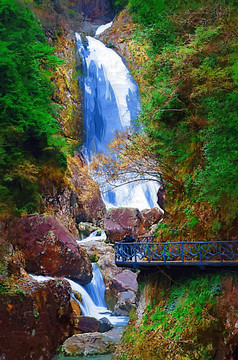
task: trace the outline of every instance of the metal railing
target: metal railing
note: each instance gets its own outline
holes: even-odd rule
[[[115,243],[114,247],[115,251],[115,261],[118,266],[131,266],[135,267],[139,266],[154,265],[195,265],[199,266],[210,265],[238,265],[238,241],[220,241],[198,242],[181,242],[159,243],[155,243],[143,241],[137,241],[141,238],[134,238],[134,242],[126,243],[123,242],[119,243]]]

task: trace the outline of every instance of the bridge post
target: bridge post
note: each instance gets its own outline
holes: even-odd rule
[[[150,244],[147,244],[147,255],[148,261],[150,264]]]
[[[201,248],[201,243],[199,243],[199,259],[200,263],[202,263],[202,259]]]
[[[136,244],[134,243],[132,244],[134,248],[135,262],[135,268],[137,264],[137,257],[136,248]]]
[[[219,243],[219,247],[220,257],[220,262],[222,263],[223,262],[222,255],[222,245],[223,244]]]
[[[182,245],[184,245],[182,241],[181,245],[181,249],[182,259],[182,263],[184,263],[184,246]]]
[[[165,244],[163,244],[163,253],[164,263],[166,263],[166,259],[165,248]]]

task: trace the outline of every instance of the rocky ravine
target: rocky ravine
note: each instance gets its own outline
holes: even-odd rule
[[[89,179],[85,176],[84,163],[79,154],[68,158],[68,169],[63,183],[57,183],[57,175],[51,175],[51,168],[45,176],[45,183],[41,185],[41,191],[45,201],[45,215],[34,214],[9,223],[6,230],[0,234],[1,271],[0,276],[0,308],[1,312],[0,327],[0,353],[6,360],[33,359],[51,359],[57,348],[67,338],[84,330],[77,328],[79,323],[80,309],[74,301],[70,301],[70,287],[66,280],[52,280],[39,284],[22,269],[39,274],[62,277],[67,276],[77,280],[84,284],[90,282],[92,275],[90,262],[85,250],[94,256],[97,254],[106,285],[106,297],[108,305],[117,314],[127,314],[136,304],[137,274],[127,270],[119,269],[115,266],[113,248],[104,244],[96,244],[94,250],[78,245],[75,239],[79,239],[78,224],[88,221],[95,225],[105,226],[110,237],[114,241],[120,239],[128,231],[135,236],[142,234],[158,221],[161,215],[157,213],[149,223],[147,214],[142,220],[141,214],[134,211],[128,213],[126,209],[120,211],[120,221],[116,220],[118,214],[112,211],[107,214],[99,192],[95,187],[90,199],[85,200],[84,195]],[[67,60],[59,69],[55,79],[56,87],[55,100],[62,105],[62,112],[59,119],[64,134],[76,143],[78,139],[76,135],[82,122],[78,123],[76,119],[81,117],[81,109],[78,113],[75,108],[82,105],[82,99],[77,93],[77,85],[75,81],[78,65],[74,58],[76,54],[75,44],[71,31],[83,26],[79,23],[86,16],[92,19],[99,18],[101,22],[112,18],[108,6],[104,0],[89,3],[93,6],[87,7],[90,14],[82,14],[84,2],[71,1],[73,9],[64,1],[50,2],[43,0],[35,10],[39,18],[44,20],[44,28],[50,42],[57,40],[56,50],[60,57]],[[128,218],[121,223],[121,218]],[[89,28],[94,26],[91,22]]]

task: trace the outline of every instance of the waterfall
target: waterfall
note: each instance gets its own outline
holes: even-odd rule
[[[72,291],[71,296],[74,300],[78,302],[82,312],[82,315],[87,316],[93,317],[99,320],[104,317],[105,317],[110,321],[113,326],[125,326],[128,322],[128,317],[122,316],[113,316],[110,310],[107,309],[107,306],[104,298],[105,288],[104,282],[99,268],[94,262],[93,265],[93,279],[89,284],[85,285],[78,284],[77,282],[67,278],[65,279],[70,283]],[[55,278],[47,276],[37,275],[30,274],[32,278],[39,282],[50,280]],[[82,302],[75,298],[74,292],[78,292],[81,296]]]
[[[104,32],[104,31],[112,26],[113,22],[112,21],[104,25],[99,26],[96,30],[95,35],[97,36]]]
[[[125,326],[128,321],[128,317],[120,316],[113,316],[107,308],[106,303],[104,299],[105,287],[102,276],[100,270],[96,264],[97,263],[93,263],[93,277],[92,281],[88,284],[83,286],[69,279],[67,279],[69,282],[73,291],[81,293],[82,302],[83,303],[79,302],[80,307],[83,315],[93,317],[97,319],[101,319],[101,318],[105,317],[111,322],[113,326]],[[74,300],[75,298],[73,294]]]
[[[81,57],[84,69],[83,85],[84,93],[84,120],[85,128],[84,155],[89,162],[96,153],[108,151],[106,145],[113,139],[115,132],[131,128],[138,130],[134,121],[138,116],[141,107],[138,88],[124,63],[119,55],[113,50],[107,47],[100,41],[88,36],[85,44],[78,33],[76,35],[78,50]],[[147,182],[143,181],[140,182],[127,184],[102,194],[107,208],[114,207],[134,207],[141,210],[151,208],[157,206],[157,195],[158,185],[151,181]]]

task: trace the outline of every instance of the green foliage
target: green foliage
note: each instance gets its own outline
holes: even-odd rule
[[[237,83],[238,78],[236,25],[237,19],[237,9],[235,1],[174,1],[154,1],[130,0],[128,6],[134,18],[140,25],[134,38],[138,43],[147,42],[146,50],[151,59],[140,65],[141,75],[146,83],[144,87],[146,91],[142,94],[142,110],[141,121],[145,126],[145,130],[151,141],[150,150],[156,153],[162,168],[166,187],[167,210],[170,215],[163,230],[160,226],[159,234],[164,234],[166,239],[171,240],[170,236],[175,228],[180,238],[208,238],[221,233],[221,237],[229,231],[229,225],[237,215],[237,197],[238,149],[237,145],[238,131],[237,106],[238,102]],[[181,212],[186,208],[192,213],[181,217]],[[222,224],[219,229],[213,222]],[[206,218],[206,223],[202,222]]]
[[[201,102],[207,110],[207,118],[209,122],[209,126],[204,131],[204,145],[203,150],[205,154],[206,167],[198,170],[198,175],[196,179],[196,184],[203,187],[202,188],[201,196],[205,195],[211,203],[216,203],[224,196],[229,196],[234,197],[238,194],[237,171],[238,145],[237,141],[238,135],[238,97],[236,92],[229,94],[220,94],[215,97],[208,97]]]
[[[134,359],[135,354],[140,354],[141,359],[148,358],[152,360],[157,359],[193,359],[206,360],[211,359],[214,352],[214,346],[217,340],[214,331],[217,334],[220,324],[214,313],[214,307],[218,297],[222,291],[221,283],[225,276],[218,273],[217,274],[195,275],[179,279],[180,284],[174,282],[169,290],[167,285],[160,284],[161,293],[155,301],[151,301],[147,306],[140,327],[136,329],[132,323],[123,336],[122,355],[130,359]]]
[[[97,262],[98,261],[98,257],[97,254],[93,254],[89,256],[90,261],[93,263]]]
[[[57,107],[53,106],[51,99],[54,89],[50,80],[54,70],[61,62],[54,55],[54,49],[48,45],[40,25],[29,9],[21,5],[15,0],[0,0],[0,49],[1,53],[0,66],[0,177],[0,203],[1,211],[5,211],[9,207],[21,211],[34,212],[39,204],[39,186],[37,177],[40,169],[51,159],[57,166],[65,168],[66,164],[66,157],[62,150],[65,143],[60,134],[60,130],[56,119]]]
[[[121,10],[128,5],[128,0],[112,0],[113,7],[114,7],[117,12]]]

